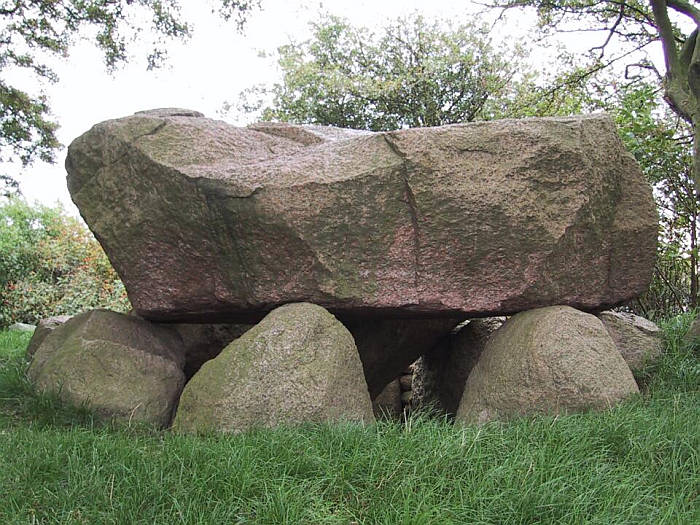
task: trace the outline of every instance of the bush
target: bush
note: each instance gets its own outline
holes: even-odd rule
[[[46,317],[62,314],[74,314],[90,308],[103,307],[123,311],[130,308],[124,287],[100,246],[84,225],[77,219],[68,215],[61,206],[49,207],[37,204],[31,205],[22,199],[13,197],[0,202],[0,328],[17,321],[35,323]]]

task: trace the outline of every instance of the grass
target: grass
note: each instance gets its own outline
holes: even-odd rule
[[[54,398],[34,395],[24,376],[23,350],[28,336],[0,333],[0,523],[144,523],[368,524],[557,523],[700,523],[700,391],[700,363],[697,352],[680,341],[688,316],[664,324],[669,347],[662,361],[639,376],[645,393],[609,411],[553,418],[537,417],[478,427],[461,427],[419,413],[404,424],[383,422],[364,427],[356,425],[308,425],[228,436],[187,437],[151,429],[97,422],[87,410],[63,406]]]

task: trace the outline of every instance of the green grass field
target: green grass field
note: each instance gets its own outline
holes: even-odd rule
[[[539,417],[477,427],[463,427],[418,414],[404,424],[383,422],[364,427],[356,425],[309,425],[228,436],[188,437],[143,427],[131,427],[94,421],[88,410],[65,407],[50,397],[34,395],[24,375],[26,335],[0,332],[0,524],[38,523],[209,524],[257,523],[326,524],[601,523],[700,524],[700,363],[698,352],[679,342],[689,316],[664,324],[669,347],[661,363],[641,375],[643,394],[610,411],[553,418]]]

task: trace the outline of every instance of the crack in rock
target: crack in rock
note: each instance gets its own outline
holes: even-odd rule
[[[394,154],[401,159],[402,163],[400,173],[404,183],[405,195],[405,201],[408,206],[413,231],[414,245],[414,289],[417,296],[420,279],[420,264],[421,240],[419,224],[419,219],[420,211],[418,207],[416,198],[408,179],[408,164],[410,161],[393,140],[389,134],[382,134],[385,141]]]

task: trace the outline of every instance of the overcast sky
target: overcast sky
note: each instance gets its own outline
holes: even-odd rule
[[[302,1],[262,0],[262,9],[251,14],[243,34],[236,33],[233,23],[226,24],[211,13],[210,2],[183,0],[183,18],[194,25],[193,38],[184,42],[173,42],[169,49],[170,59],[166,68],[153,72],[146,71],[144,60],[135,60],[112,75],[105,73],[101,56],[92,44],[75,47],[67,61],[58,62],[56,69],[61,81],[46,88],[53,114],[61,127],[58,134],[60,140],[65,146],[93,125],[104,120],[129,115],[140,110],[161,107],[178,107],[199,110],[209,117],[223,118],[220,111],[225,101],[235,101],[241,91],[256,84],[274,82],[279,76],[273,60],[260,58],[259,51],[271,51],[292,39],[301,41],[309,35],[309,22],[318,18],[320,10],[348,18],[357,25],[376,26],[391,18],[418,12],[426,16],[458,20],[474,18],[477,7],[465,0],[358,0],[350,1],[330,0]],[[72,213],[76,213],[65,188],[64,149],[58,152],[56,165],[37,163],[25,170],[19,177],[22,192],[28,199],[50,204],[60,201]],[[526,31],[530,24],[526,17],[518,14],[503,31]],[[247,124],[245,120],[229,115],[224,118],[238,124]]]

